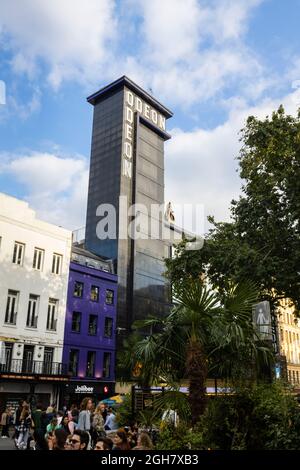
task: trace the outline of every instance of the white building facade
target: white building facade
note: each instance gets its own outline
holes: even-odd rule
[[[0,406],[16,405],[18,399],[29,397],[44,402],[57,402],[60,384],[63,380],[67,380],[65,367],[62,363],[62,356],[68,281],[69,268],[72,240],[72,232],[37,219],[35,213],[25,202],[0,193]]]
[[[278,322],[278,327],[280,338],[280,352],[282,356],[285,356],[287,365],[287,378],[291,385],[298,391],[300,391],[300,320],[295,317],[293,303],[287,299],[283,299],[280,303],[277,314]]]

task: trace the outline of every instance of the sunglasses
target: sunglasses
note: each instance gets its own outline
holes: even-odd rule
[[[71,445],[75,444],[80,443],[80,440],[70,439],[72,440],[67,441],[67,444],[71,444]]]

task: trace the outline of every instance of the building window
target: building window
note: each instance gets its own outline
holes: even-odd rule
[[[96,353],[92,351],[88,351],[87,356],[87,364],[86,373],[86,377],[94,377],[95,371],[95,365],[96,357]]]
[[[69,373],[73,376],[77,376],[78,374],[78,370],[79,354],[79,350],[73,349],[70,350],[69,361]]]
[[[11,372],[11,365],[13,349],[13,343],[5,342],[4,345],[4,351],[2,357],[2,363],[0,363],[0,371],[5,372]]]
[[[97,302],[99,301],[99,287],[95,286],[91,286],[91,290],[90,297],[91,300]]]
[[[110,338],[112,337],[113,325],[113,319],[109,317],[106,317],[105,319],[104,336],[108,338]]]
[[[91,335],[96,335],[97,333],[97,325],[98,319],[97,315],[90,315],[89,317],[89,321],[88,334]]]
[[[57,325],[57,313],[58,301],[54,299],[49,299],[48,307],[47,324],[47,330],[54,331],[56,331]]]
[[[54,253],[53,255],[52,268],[52,273],[55,274],[59,274],[61,273],[62,263],[62,255]]]
[[[42,365],[43,374],[51,375],[53,373],[58,373],[59,371],[57,368],[58,364],[53,364],[53,362],[54,348],[50,347],[45,347],[44,352],[44,360],[41,365]]]
[[[104,353],[103,364],[103,378],[105,378],[110,377],[111,359],[111,353],[106,352]]]
[[[33,268],[40,271],[43,269],[44,251],[44,250],[37,248],[35,248],[34,251],[33,264]]]
[[[72,319],[72,332],[74,332],[79,333],[81,328],[81,313],[79,312],[73,312]]]
[[[75,280],[74,289],[74,294],[73,292],[74,297],[82,298],[81,297],[83,296],[83,292],[84,284],[80,282],[76,281]]]
[[[38,312],[38,308],[39,296],[34,295],[30,294],[29,298],[27,316],[26,326],[29,327],[33,328],[37,328]]]
[[[114,302],[114,291],[112,290],[107,289],[106,292],[106,304],[112,305]]]
[[[5,323],[9,324],[16,325],[17,313],[18,304],[19,292],[11,290],[8,291],[8,296],[7,301],[5,319]]]
[[[24,254],[25,250],[25,245],[21,243],[17,242],[16,241],[14,245],[13,258],[13,263],[19,265],[23,265]]]

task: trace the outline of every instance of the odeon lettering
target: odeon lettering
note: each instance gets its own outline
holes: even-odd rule
[[[133,145],[133,132],[134,112],[136,111],[142,115],[156,126],[165,131],[166,125],[166,118],[158,112],[148,104],[135,95],[130,91],[126,91],[125,98],[125,107],[124,111],[125,115],[125,130],[123,154],[123,175],[129,178],[133,177],[132,176],[132,167]]]

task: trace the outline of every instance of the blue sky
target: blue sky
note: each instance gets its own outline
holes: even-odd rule
[[[84,225],[92,122],[92,108],[86,101],[86,96],[122,75],[127,75],[146,89],[152,89],[155,96],[174,112],[174,117],[167,123],[173,139],[166,145],[166,162],[165,187],[166,199],[178,203],[202,204],[205,216],[212,214],[219,220],[228,220],[230,199],[239,195],[241,183],[235,170],[239,146],[238,133],[247,115],[254,114],[263,117],[283,102],[288,112],[295,113],[300,101],[298,83],[300,79],[300,35],[299,28],[300,0],[198,0],[117,0],[53,0],[47,3],[36,0],[0,0],[0,79],[6,84],[6,105],[0,105],[0,191],[27,200],[43,219],[74,229]]]

